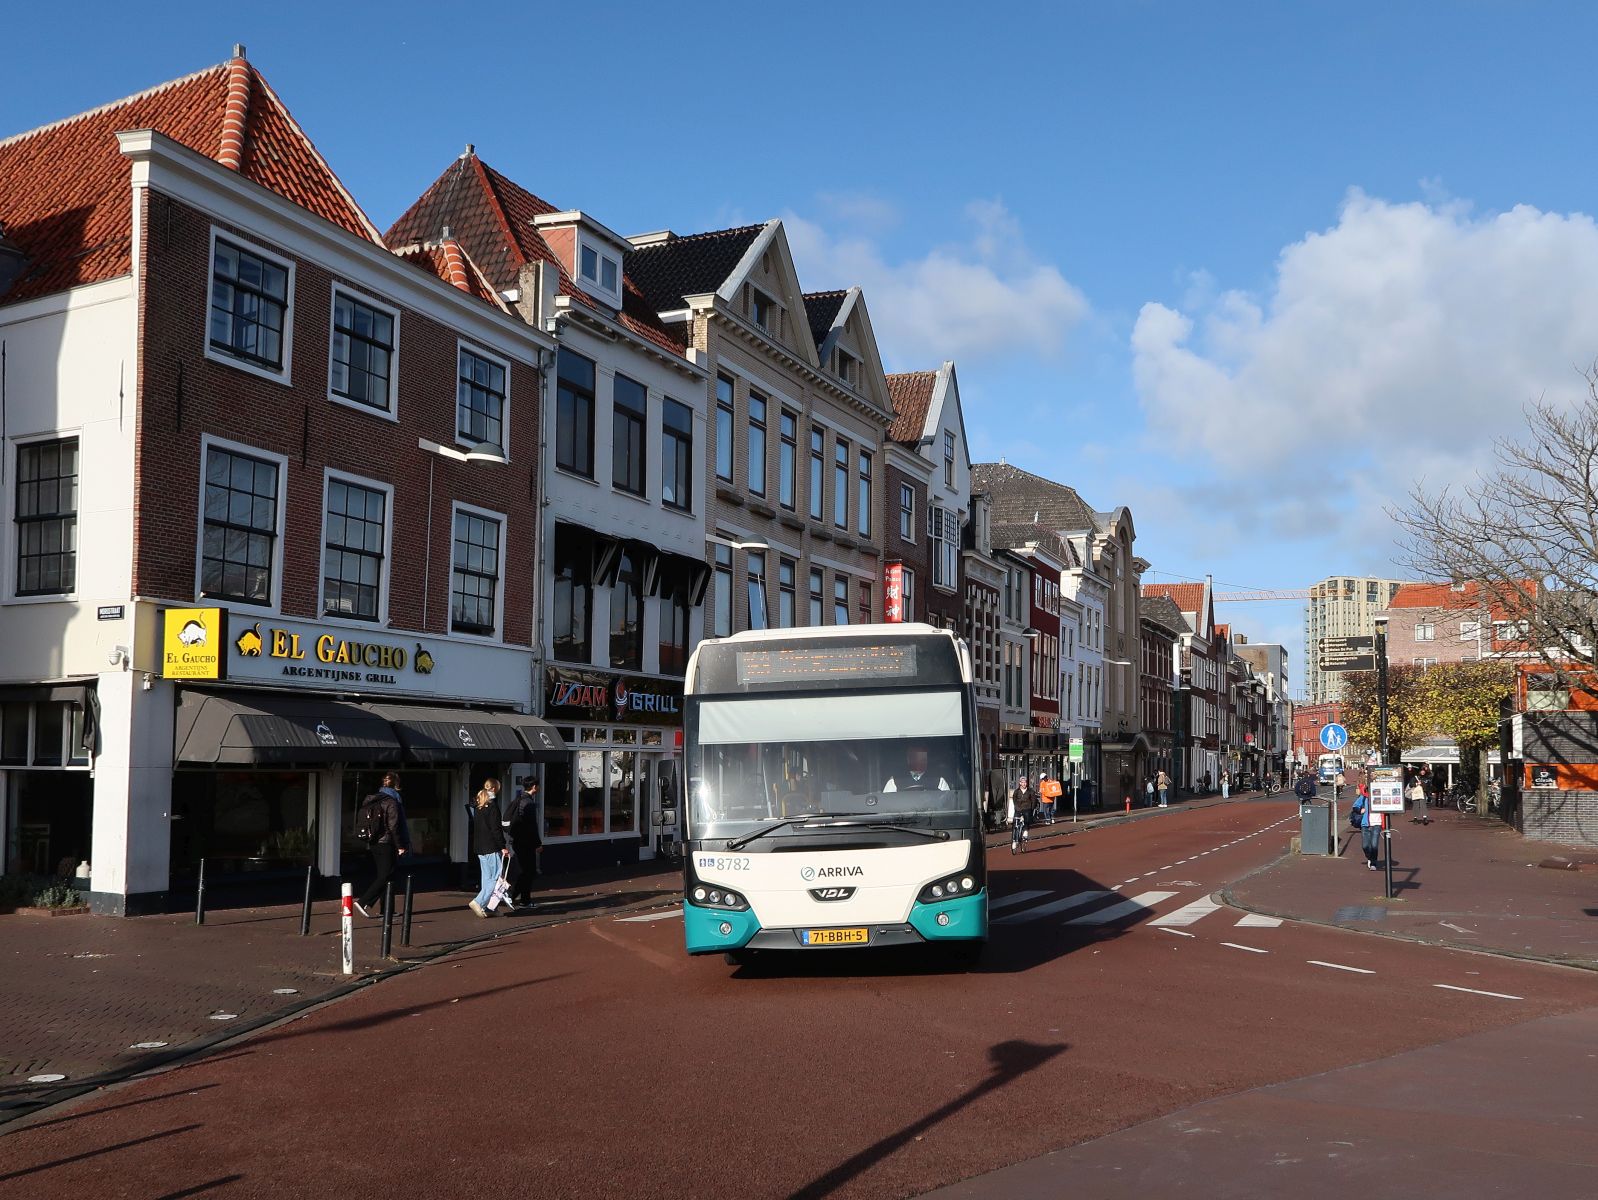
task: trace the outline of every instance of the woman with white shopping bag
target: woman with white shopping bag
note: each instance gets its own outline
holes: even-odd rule
[[[486,906],[493,895],[496,885],[503,876],[509,853],[501,822],[500,812],[494,800],[494,791],[485,786],[476,793],[471,818],[473,844],[479,860],[481,875],[480,892],[468,903],[471,910],[480,917],[487,917],[490,911]]]

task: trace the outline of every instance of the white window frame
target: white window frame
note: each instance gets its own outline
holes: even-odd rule
[[[445,608],[448,636],[477,643],[498,645],[503,642],[504,625],[503,620],[504,596],[507,574],[506,563],[508,544],[508,516],[504,513],[456,500],[451,504],[449,539],[450,568],[445,577],[447,587]],[[454,630],[453,625],[452,601],[454,564],[453,557],[453,533],[456,516],[462,512],[497,521],[500,528],[500,548],[495,597],[495,631],[492,636]]]
[[[488,350],[479,343],[457,338],[456,366],[451,378],[456,384],[451,401],[451,422],[454,433],[454,444],[463,447],[469,447],[475,444],[462,437],[459,431],[459,407],[458,384],[460,376],[459,359],[461,351],[468,351],[502,367],[505,372],[505,388],[504,403],[501,416],[501,440],[498,445],[508,464],[511,460],[510,439],[512,403],[512,365],[509,359]],[[595,418],[597,426],[597,378],[596,374],[596,406]]]
[[[210,599],[202,593],[204,531],[205,525],[205,495],[208,457],[213,448],[273,462],[278,468],[277,506],[272,569],[271,597],[267,605],[259,605],[236,599],[218,599],[218,603],[224,604],[231,610],[266,616],[280,614],[283,578],[284,543],[286,536],[286,502],[288,487],[288,458],[284,455],[249,444],[202,433],[199,476],[195,500],[196,524],[194,546],[193,591],[197,599]],[[318,606],[320,602],[320,583],[318,583]]]
[[[587,290],[591,290],[599,299],[611,301],[613,307],[620,309],[622,303],[623,273],[623,259],[603,242],[590,236],[578,235],[574,266],[579,283]],[[615,288],[608,288],[601,282],[605,261],[612,262],[616,271],[617,283]],[[591,276],[583,271],[583,252],[590,249],[595,255],[595,274]]]
[[[397,422],[401,335],[401,311],[346,283],[335,281],[330,286],[328,314],[328,379],[327,392],[329,401],[380,419]],[[333,356],[337,297],[340,292],[345,293],[350,299],[381,312],[390,317],[393,323],[393,343],[390,353],[389,390],[387,407],[377,408],[337,394],[332,386]],[[508,376],[507,372],[507,400],[508,396]]]
[[[201,334],[205,358],[258,377],[287,386],[292,386],[293,338],[297,288],[297,275],[295,263],[280,253],[268,250],[256,242],[213,224],[210,228],[208,248],[208,267],[205,279],[205,306]],[[283,366],[276,371],[212,348],[209,333],[212,289],[215,278],[216,242],[221,238],[282,268],[288,273],[283,334]]]
[[[915,489],[910,483],[901,483],[900,487],[898,508],[900,517],[899,526],[899,539],[907,544],[916,544],[917,540],[915,536],[917,525],[915,513]],[[911,502],[907,508],[904,502],[907,493]]]
[[[0,518],[4,523],[7,561],[4,567],[4,603],[20,605],[75,601],[81,592],[83,547],[84,451],[84,435],[82,426],[13,437],[4,446],[5,481],[0,491]],[[77,514],[79,541],[79,561],[72,592],[22,596],[17,595],[18,571],[15,513],[19,449],[40,442],[61,441],[68,439],[77,439],[79,473]]]
[[[360,628],[388,627],[389,619],[390,587],[394,517],[394,489],[392,484],[332,468],[325,468],[322,497],[317,585],[317,601],[318,621]],[[330,484],[335,479],[341,482],[384,493],[386,497],[382,561],[379,582],[379,602],[376,616],[369,620],[326,613],[323,590],[326,577],[327,536],[326,529]],[[451,548],[453,541],[453,521],[452,517]]]
[[[1415,640],[1419,642],[1435,640],[1435,627],[1434,623],[1428,622],[1420,622],[1415,627]]]

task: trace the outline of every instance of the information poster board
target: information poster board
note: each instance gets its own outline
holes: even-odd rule
[[[1376,766],[1368,768],[1368,779],[1372,813],[1400,813],[1404,812],[1403,779],[1403,768],[1396,766]]]

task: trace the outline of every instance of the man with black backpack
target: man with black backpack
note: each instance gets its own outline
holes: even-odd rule
[[[538,873],[542,842],[539,830],[538,794],[539,786],[536,777],[526,776],[518,780],[519,791],[503,814],[502,823],[513,850],[509,873],[512,889],[511,904],[521,907],[532,907],[531,889]]]
[[[411,846],[406,818],[397,775],[386,772],[378,791],[367,796],[356,811],[355,836],[367,844],[373,857],[374,875],[372,882],[355,902],[354,907],[365,917],[381,915],[380,904],[386,885],[394,874],[399,858],[409,852]]]

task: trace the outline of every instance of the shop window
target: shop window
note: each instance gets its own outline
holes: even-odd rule
[[[71,594],[76,582],[78,483],[78,438],[68,438],[20,445],[16,452],[17,477],[14,515],[17,551],[16,595]]]
[[[575,526],[561,524],[556,527],[553,571],[554,577],[552,645],[555,657],[564,661],[586,663],[590,661],[590,614],[592,589],[593,545],[588,530]]]
[[[634,554],[623,551],[620,556],[616,577],[610,592],[611,623],[608,661],[613,668],[641,670],[642,642],[642,586],[639,564]]]
[[[317,843],[315,777],[306,771],[180,771],[173,777],[171,863],[173,875],[192,876],[203,857],[208,875],[301,868],[315,860]],[[350,810],[353,831],[353,804]]]
[[[93,782],[88,772],[38,771],[12,771],[8,788],[10,815],[8,869],[39,875],[72,876],[80,862],[90,860],[92,848]]]
[[[570,837],[573,831],[572,769],[569,759],[546,765],[541,795],[544,812],[544,837]],[[573,740],[569,731],[562,735],[569,743]]]
[[[40,766],[59,766],[65,762],[64,746],[66,731],[66,712],[68,705],[47,702],[34,705],[33,763]]]
[[[32,706],[24,702],[7,702],[0,706],[0,764],[13,765],[26,765],[29,760],[29,744]]]
[[[630,833],[636,826],[639,755],[632,751],[611,751],[609,757],[609,796],[608,833]]]
[[[577,814],[576,833],[581,836],[604,833],[607,786],[605,771],[605,752],[601,750],[583,750],[576,753],[577,771]]]
[[[464,804],[466,797],[457,793],[456,773],[452,767],[435,770],[418,769],[399,771],[398,778],[412,844],[411,857],[447,857],[450,852],[450,823],[453,804]],[[357,869],[370,868],[365,860],[369,849],[354,835],[356,815],[363,800],[381,786],[383,770],[364,769],[345,771],[340,799],[340,845],[345,864],[358,864]],[[501,780],[502,784],[509,788],[510,780]]]

